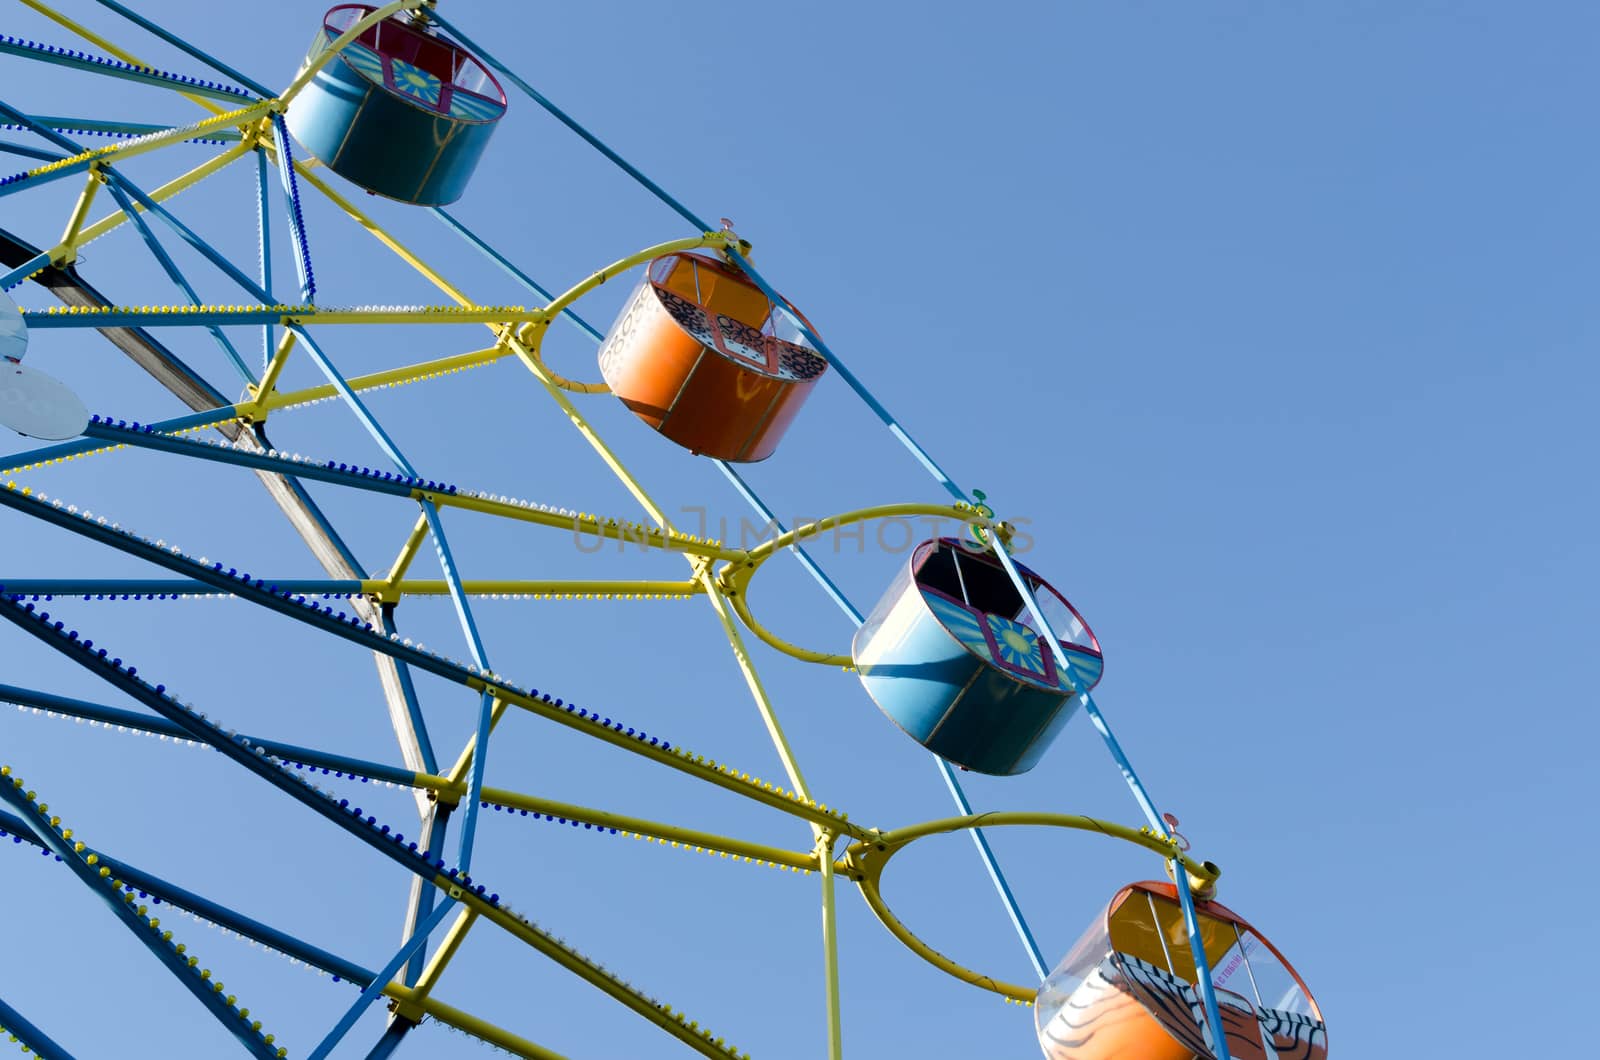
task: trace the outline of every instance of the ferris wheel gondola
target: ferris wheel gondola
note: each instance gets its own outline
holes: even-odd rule
[[[341,176],[376,194],[418,205],[443,205],[459,200],[507,104],[504,92],[488,68],[465,48],[436,32],[421,18],[388,17],[365,30],[317,73],[286,116],[290,132],[311,154]],[[327,11],[305,61],[315,61],[347,30],[377,9],[367,4],[341,4]]]
[[[976,772],[1009,775],[1027,771],[1036,764],[1073,713],[1069,700],[1099,683],[1104,664],[1098,641],[1071,604],[1036,573],[1018,566],[1057,636],[1069,665],[1061,668],[1005,570],[987,550],[954,538],[940,538],[920,544],[854,637],[853,662],[869,694],[884,713],[912,738],[947,761]]]
[[[771,456],[828,365],[794,324],[805,319],[787,303],[775,303],[741,269],[702,254],[674,253],[655,259],[623,308],[598,352],[601,372],[614,394],[638,417],[667,438],[694,453],[732,462],[758,462]]]
[[[1043,984],[1034,1007],[1039,1042],[1048,1060],[1209,1060],[1219,1054],[1198,991],[1199,979],[1175,885],[1148,881],[1124,886]],[[1327,1034],[1320,1010],[1303,981],[1273,944],[1229,908],[1213,901],[1201,903],[1197,916],[1231,1060],[1327,1060]]]

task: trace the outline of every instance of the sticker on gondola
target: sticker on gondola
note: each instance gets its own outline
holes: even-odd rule
[[[64,440],[78,437],[88,424],[88,412],[76,394],[62,382],[44,373],[8,360],[0,360],[0,423],[22,435],[45,440]]]

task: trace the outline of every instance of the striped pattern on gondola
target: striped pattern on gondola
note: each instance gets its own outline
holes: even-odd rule
[[[1132,1024],[1148,1023],[1148,1017],[1120,984],[1122,979],[1109,957],[1082,982],[1040,1034],[1040,1043],[1048,1060],[1099,1060],[1115,1056],[1131,1038],[1136,1040],[1141,1030]]]
[[[963,646],[985,658],[991,657],[987,639],[975,613],[960,604],[926,592],[924,598],[933,614],[941,623]]]
[[[1273,1050],[1272,1060],[1327,1060],[1327,1034],[1323,1022],[1311,1016],[1263,1007],[1257,1010],[1260,1027]]]
[[[467,91],[453,86],[450,101],[450,116],[471,121],[487,121],[498,117],[506,110],[505,104]]]
[[[1129,993],[1158,1020],[1164,1029],[1197,1056],[1208,1057],[1212,1055],[1203,1004],[1195,990],[1186,980],[1139,958],[1117,951],[1107,960],[1115,962]]]
[[[1231,1060],[1271,1060],[1267,1053],[1263,1042],[1262,1029],[1257,1020],[1255,1007],[1244,998],[1229,991],[1219,988],[1215,991]],[[1208,1041],[1212,1040],[1208,1021],[1205,1025]]]
[[[1076,691],[1087,691],[1096,685],[1102,676],[1104,665],[1103,657],[1075,650],[1069,645],[1063,645],[1065,655],[1069,663],[1070,674],[1069,679]]]
[[[340,53],[340,57],[367,80],[381,86],[385,84],[385,62],[380,54],[355,41],[350,41]]]
[[[1049,1060],[1133,1060],[1207,1058],[1212,1056],[1200,1029],[1203,1016],[1200,1000],[1188,983],[1156,966],[1122,953],[1112,953],[1081,983],[1039,1035],[1040,1044]]]

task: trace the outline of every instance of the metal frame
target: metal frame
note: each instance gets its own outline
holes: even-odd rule
[[[791,551],[855,625],[863,615],[802,544],[821,530],[897,515],[933,515],[970,524],[985,534],[1063,667],[1058,642],[1002,543],[1005,527],[970,498],[802,319],[795,324],[892,435],[951,497],[954,503],[877,506],[790,530],[731,465],[718,464],[735,489],[781,536],[748,551],[678,530],[567,395],[605,393],[605,386],[568,381],[544,365],[539,350],[551,322],[563,315],[598,340],[573,305],[603,282],[667,252],[710,248],[746,272],[776,305],[786,304],[748,259],[749,244],[729,230],[715,230],[436,12],[428,0],[397,0],[359,20],[277,95],[117,2],[98,2],[245,88],[154,69],[38,0],[22,1],[115,58],[68,53],[5,37],[0,51],[176,90],[213,114],[194,124],[170,128],[26,115],[0,103],[0,114],[65,152],[0,182],[2,196],[86,172],[85,184],[56,246],[38,251],[12,239],[0,288],[34,280],[66,303],[23,313],[30,329],[94,327],[190,404],[195,413],[149,425],[96,419],[80,441],[38,448],[5,460],[0,477],[132,446],[253,470],[329,572],[327,579],[274,581],[198,561],[120,528],[91,523],[14,479],[0,485],[0,506],[163,567],[177,576],[164,579],[4,578],[0,615],[154,711],[150,716],[12,686],[0,686],[0,698],[24,707],[210,745],[408,869],[414,880],[402,946],[374,973],[76,844],[19,784],[0,784],[0,794],[21,816],[0,816],[0,825],[56,853],[87,885],[100,888],[111,875],[364,986],[362,995],[311,1056],[327,1056],[371,1000],[391,997],[397,1015],[370,1055],[390,1056],[425,1014],[522,1056],[555,1056],[540,1046],[434,1000],[431,995],[468,930],[480,919],[496,925],[706,1056],[742,1055],[669,1006],[653,1000],[506,909],[469,876],[479,808],[508,811],[820,877],[828,1056],[842,1056],[835,880],[855,882],[884,923],[923,958],[933,952],[907,939],[877,895],[873,847],[899,834],[864,828],[816,800],[805,780],[739,627],[799,660],[835,666],[849,657],[792,645],[757,622],[747,599],[750,580],[778,551]],[[291,154],[281,115],[318,69],[367,27],[397,12],[425,8],[436,23],[687,221],[696,233],[625,256],[554,296],[448,212],[433,210],[446,225],[542,301],[533,307],[479,305]],[[406,769],[225,731],[45,620],[40,604],[53,595],[142,599],[216,594],[265,608],[373,652]],[[715,612],[789,786],[769,783],[514,683],[491,669],[468,598],[486,595],[549,599],[705,597]],[[409,462],[360,395],[371,388],[414,383],[507,358],[515,357],[647,514],[643,523],[484,495],[428,479]],[[793,850],[487,786],[484,775],[493,729],[510,711],[560,725],[794,817],[809,829],[810,847]],[[690,565],[687,580],[469,580],[460,574],[442,524],[445,507],[679,555]],[[1174,867],[1220,1060],[1228,1056],[1195,919],[1192,883],[1209,888],[1218,870],[1183,854],[1096,703],[1085,693],[1080,700],[1149,823],[1141,830],[1060,815],[977,816],[950,764],[934,759],[960,817],[911,829],[900,843],[933,831],[967,830],[1038,976],[1049,969],[979,823],[1091,828],[1150,849]],[[450,305],[330,309],[318,306],[300,189],[310,188],[436,286]],[[324,325],[470,324],[489,327],[491,347],[347,378],[308,330]],[[253,153],[259,258],[253,278],[186,226],[165,203],[187,188]],[[403,550],[384,578],[368,575],[303,489],[305,479],[415,502]],[[118,307],[82,282],[73,269],[80,248],[130,221],[189,304]],[[279,412],[337,397],[395,464],[392,471],[286,456],[266,442],[265,424]],[[318,769],[409,787],[417,794],[423,843],[402,847],[387,827],[351,814],[305,780]],[[440,773],[409,675],[414,666],[463,686],[476,698],[476,731],[448,773]],[[107,901],[254,1055],[284,1055],[203,977],[112,888]],[[392,612],[407,596],[450,596],[468,649],[466,662],[414,648],[395,629]],[[151,337],[150,328],[209,330],[250,389],[247,400],[231,403]],[[240,287],[254,305],[204,305],[143,216],[153,215]],[[226,148],[152,192],[141,190],[116,168],[125,159],[196,141]],[[273,298],[268,167],[277,167],[302,303],[288,307]],[[326,376],[326,385],[286,393],[276,389],[280,371],[296,345]],[[264,370],[259,379],[221,329],[246,325],[262,328]],[[935,963],[958,978],[1026,1004],[1030,989],[988,979],[940,956]],[[425,540],[432,540],[444,578],[410,579],[405,571]],[[62,134],[63,128],[137,135],[107,146],[87,149]],[[454,868],[438,857],[454,810],[463,810]],[[119,210],[90,223],[87,214],[103,183]],[[430,959],[427,945],[454,905],[463,907]],[[222,433],[222,443],[188,437],[208,428]],[[20,1015],[0,1006],[0,1021],[23,1027]],[[353,615],[318,602],[338,599]]]

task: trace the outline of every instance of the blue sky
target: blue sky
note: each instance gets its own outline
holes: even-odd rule
[[[1322,1003],[1340,1057],[1451,1054],[1469,1060],[1524,1048],[1532,1018],[1547,1054],[1577,1053],[1580,1023],[1533,1014],[1482,1021],[1483,997],[1534,966],[1555,982],[1588,974],[1569,941],[1583,918],[1511,916],[1529,899],[1600,869],[1567,821],[1591,796],[1596,727],[1583,703],[1593,588],[1594,198],[1592,7],[1571,3],[759,5],[448,3],[443,12],[702,215],[733,218],[762,270],[957,479],[1030,528],[1029,562],[1078,605],[1107,652],[1098,699],[1155,796],[1223,875],[1221,895],[1289,955]],[[476,873],[531,917],[759,1058],[823,1056],[818,888],[808,879],[489,814],[481,823]],[[93,844],[372,968],[394,953],[407,883],[400,872],[213,754],[3,710],[0,755]],[[482,603],[475,607],[499,669],[770,779],[779,768],[711,611],[704,603]],[[234,601],[60,604],[59,614],[239,730],[398,763],[369,655]],[[3,845],[8,926],[0,994],[81,1057],[232,1056],[232,1041],[55,862]],[[552,288],[684,231],[680,221],[516,93],[457,215]],[[578,510],[640,514],[523,368],[507,361],[373,397],[375,413],[429,476]],[[285,577],[318,573],[251,475],[127,450],[31,473],[22,480],[198,554]],[[848,887],[840,893],[845,1043],[850,1056],[1033,1057],[1030,1014],[947,978],[899,946]],[[753,648],[812,788],[860,822],[898,828],[952,812],[933,763],[874,708],[852,676]],[[490,784],[801,847],[802,827],[516,716],[491,743]],[[691,1054],[492,928],[476,927],[436,995],[574,1058]],[[776,456],[749,477],[785,517],[943,495],[837,378],[825,380]],[[1031,970],[965,838],[948,836],[897,858],[885,891],[908,924],[962,962],[1020,982]],[[1008,830],[993,840],[1048,959],[1060,957],[1120,884],[1161,873],[1151,856],[1085,835]],[[286,1045],[304,1057],[355,992],[176,916],[171,925]],[[288,82],[322,7],[169,2],[139,8],[271,86]],[[1079,717],[1031,774],[969,782],[975,805],[1141,819],[1094,731]],[[446,520],[467,577],[683,577],[675,562],[577,552],[569,537],[452,514]],[[670,512],[739,519],[740,502],[710,465],[675,450],[602,395],[581,406]],[[309,203],[311,245],[324,304],[434,302],[430,288],[324,202]],[[36,331],[27,362],[71,382],[93,411],[149,422],[184,411],[102,339]],[[22,110],[180,124],[198,112],[168,93],[4,59],[3,99]],[[142,575],[149,569],[6,514],[0,576]],[[351,374],[480,347],[481,328],[327,330],[326,349]],[[425,212],[358,198],[482,303],[529,301]],[[785,636],[842,652],[851,627],[794,563],[764,573],[757,604]],[[237,166],[174,201],[174,210],[241,262],[254,261],[253,175]],[[366,564],[385,566],[416,515],[404,503],[313,488]],[[129,707],[114,692],[9,627],[0,631],[0,680]],[[88,248],[83,274],[127,304],[174,300],[137,238],[125,230]],[[273,420],[277,446],[372,465],[382,457],[347,413],[330,403]],[[868,540],[821,551],[847,593],[870,605],[904,559]],[[0,200],[0,225],[46,245],[61,233],[72,182]],[[427,677],[418,686],[441,757],[452,758],[472,728],[476,698]],[[407,632],[449,655],[465,654],[447,603],[417,599],[399,609]],[[65,9],[174,70],[204,72],[91,3]],[[240,385],[208,337],[168,332],[173,348],[230,394]],[[211,148],[180,146],[126,167],[147,188],[200,161]],[[592,343],[558,328],[547,356],[568,375],[595,378]],[[63,30],[12,4],[0,32],[76,47]],[[452,1058],[487,1050],[428,1024],[410,1046]],[[415,826],[408,796],[360,790],[386,822]],[[177,257],[209,300],[243,298],[184,251]],[[616,283],[583,306],[603,328],[628,290]],[[383,1026],[372,1012],[337,1055],[363,1055]],[[280,217],[278,289],[294,287]],[[309,362],[293,361],[284,386],[318,382]]]

